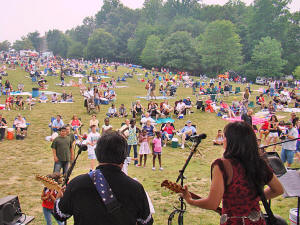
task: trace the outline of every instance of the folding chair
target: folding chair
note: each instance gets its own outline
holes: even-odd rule
[[[53,121],[57,118],[55,117],[51,117],[50,122],[48,126],[50,129],[50,133],[52,136],[53,131],[52,126]]]

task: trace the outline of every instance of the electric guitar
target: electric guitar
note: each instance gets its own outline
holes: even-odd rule
[[[181,185],[178,184],[167,180],[165,180],[161,183],[161,187],[164,187],[176,193],[183,193],[184,191],[184,190]],[[195,199],[201,199],[201,197],[191,192],[188,193],[190,193],[192,198]],[[222,213],[222,208],[219,207],[215,210],[213,211],[217,212],[220,216]]]
[[[40,175],[36,174],[38,175],[35,175],[35,179],[38,181],[42,182],[46,188],[47,187],[49,189],[59,191],[61,191],[62,187],[54,180],[48,177]]]

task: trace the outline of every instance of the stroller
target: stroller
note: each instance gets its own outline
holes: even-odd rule
[[[92,114],[96,113],[96,109],[95,105],[94,100],[93,98],[89,98],[88,100],[87,98],[87,110],[88,114]]]

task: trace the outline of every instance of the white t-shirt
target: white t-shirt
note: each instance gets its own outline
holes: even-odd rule
[[[176,110],[179,111],[183,110],[185,107],[185,103],[183,102],[179,103],[181,102],[177,103]]]
[[[294,150],[294,152],[297,148],[296,149],[297,140],[293,141],[287,142],[286,143],[282,143],[282,148],[288,150]],[[288,132],[288,136],[292,136],[293,138],[297,138],[298,136],[298,131],[297,129],[293,127],[293,128],[288,131],[286,132]],[[287,138],[286,140],[288,140]]]
[[[100,137],[100,135],[97,131],[96,133],[90,132],[87,137],[88,155],[89,154],[93,154],[95,149],[96,145],[97,142]],[[93,145],[89,144],[91,143],[95,144]]]
[[[111,128],[113,127],[110,125],[106,126],[105,123],[102,127],[102,128],[104,131],[105,132]]]

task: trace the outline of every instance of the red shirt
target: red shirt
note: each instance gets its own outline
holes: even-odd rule
[[[167,127],[169,126],[164,126],[166,127],[162,130],[168,133],[169,134],[173,134],[174,127],[171,126]]]
[[[72,120],[71,125],[74,126],[80,126],[80,121],[78,120]]]
[[[42,207],[49,209],[53,209],[54,207],[54,201],[51,201],[53,200],[49,197],[47,200],[43,200],[42,205]],[[45,195],[51,191],[49,189],[45,187],[44,189],[44,193]],[[57,193],[55,190],[53,193],[54,198],[56,198]]]

